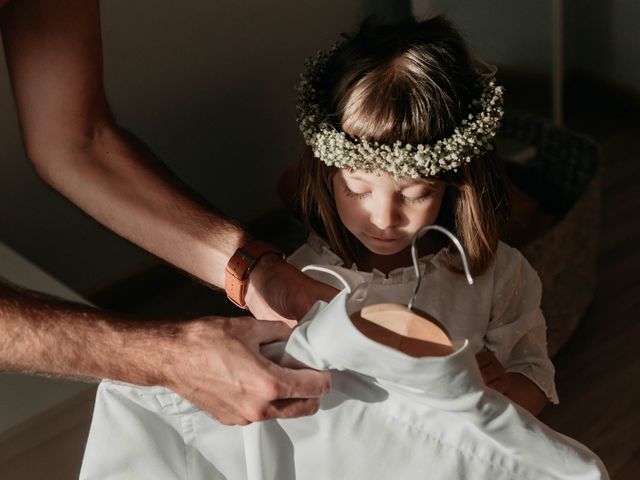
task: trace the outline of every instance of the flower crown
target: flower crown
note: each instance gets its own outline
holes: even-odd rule
[[[432,145],[419,144],[413,145],[397,141],[391,145],[350,137],[332,125],[328,112],[323,107],[323,93],[319,85],[329,61],[341,44],[337,42],[330,50],[322,51],[305,62],[305,70],[297,87],[298,95],[297,120],[306,144],[311,147],[315,156],[329,166],[359,169],[367,171],[385,170],[396,177],[409,176],[415,178],[433,176],[444,171],[455,170],[472,159],[493,149],[492,141],[500,127],[503,114],[503,87],[495,85],[495,70],[489,74],[479,73],[478,81],[482,91],[479,97],[471,102],[468,115],[449,137],[437,141]]]

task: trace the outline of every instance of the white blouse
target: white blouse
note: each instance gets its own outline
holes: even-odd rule
[[[468,340],[472,351],[476,353],[486,349],[492,351],[508,372],[516,372],[524,375],[536,384],[552,403],[559,403],[554,381],[555,369],[547,354],[546,325],[540,306],[541,296],[541,282],[536,272],[518,250],[500,242],[494,262],[482,275],[474,278],[474,285],[468,285],[465,276],[448,269],[450,256],[446,249],[419,259],[420,270],[423,276],[421,286],[414,303],[415,307],[429,314],[444,326],[453,340]],[[408,304],[415,284],[414,266],[395,269],[387,275],[375,269],[371,272],[359,271],[355,265],[350,269],[344,268],[342,259],[332,251],[324,240],[314,234],[286,260],[298,268],[313,264],[328,267],[347,279],[353,289],[362,283],[368,283],[366,305],[387,302]],[[314,271],[307,274],[341,290],[343,286],[334,276]]]

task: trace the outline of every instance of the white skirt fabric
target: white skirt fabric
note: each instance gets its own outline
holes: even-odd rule
[[[459,343],[454,353],[445,357],[411,357],[366,338],[350,323],[349,314],[360,309],[364,296],[361,288],[350,294],[348,287],[328,304],[319,301],[295,330],[286,344],[272,344],[263,351],[276,362],[289,366],[304,364],[313,368],[332,371],[332,391],[322,399],[319,413],[309,417],[261,422],[244,427],[223,426],[168,389],[159,387],[143,388],[105,380],[100,385],[80,478],[84,479],[228,479],[233,480],[344,479],[485,479],[489,480],[542,479],[608,479],[606,469],[596,455],[581,444],[548,428],[534,417],[484,385],[468,341]]]

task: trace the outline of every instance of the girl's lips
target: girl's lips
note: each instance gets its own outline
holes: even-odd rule
[[[369,237],[377,241],[384,242],[394,242],[398,240],[397,238],[385,238],[381,237],[371,236]]]

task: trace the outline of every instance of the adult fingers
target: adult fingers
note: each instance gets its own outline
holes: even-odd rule
[[[245,333],[250,337],[248,340],[249,344],[256,348],[264,344],[279,341],[286,341],[292,333],[292,329],[284,323],[280,321],[257,320],[250,318],[252,325],[251,330],[247,329]]]
[[[331,387],[331,377],[329,372],[323,372],[305,368],[303,369],[295,369],[283,368],[271,363],[271,368],[279,385],[276,399],[291,399],[318,398],[323,396],[328,393]]]
[[[320,399],[283,399],[271,402],[266,411],[266,416],[269,418],[293,418],[315,414],[318,410],[320,405]]]
[[[199,408],[207,413],[221,423],[225,425],[246,425],[250,423],[238,410],[237,405],[232,405],[222,402],[212,402],[212,398],[208,395],[204,395],[204,398],[192,398],[191,401]]]
[[[242,426],[247,425],[251,422],[245,418],[236,414],[228,413],[220,414],[219,409],[216,409],[216,412],[213,416],[221,423],[225,425],[238,425]],[[211,414],[213,413],[209,412]]]
[[[242,406],[236,405],[234,411],[230,413],[226,410],[224,416],[219,415],[215,416],[223,423],[243,425],[255,421],[260,421],[275,418],[289,418],[310,415],[318,410],[320,403],[319,397],[328,391],[330,387],[330,376],[328,372],[319,372],[309,369],[295,370],[283,369],[274,364],[274,368],[266,368],[272,372],[267,374],[267,384],[258,382],[262,395],[258,395],[254,398],[248,399],[248,403]],[[280,378],[276,377],[274,370],[280,369]],[[299,397],[289,396],[288,392],[295,392]],[[243,416],[241,420],[237,420],[239,415]]]

